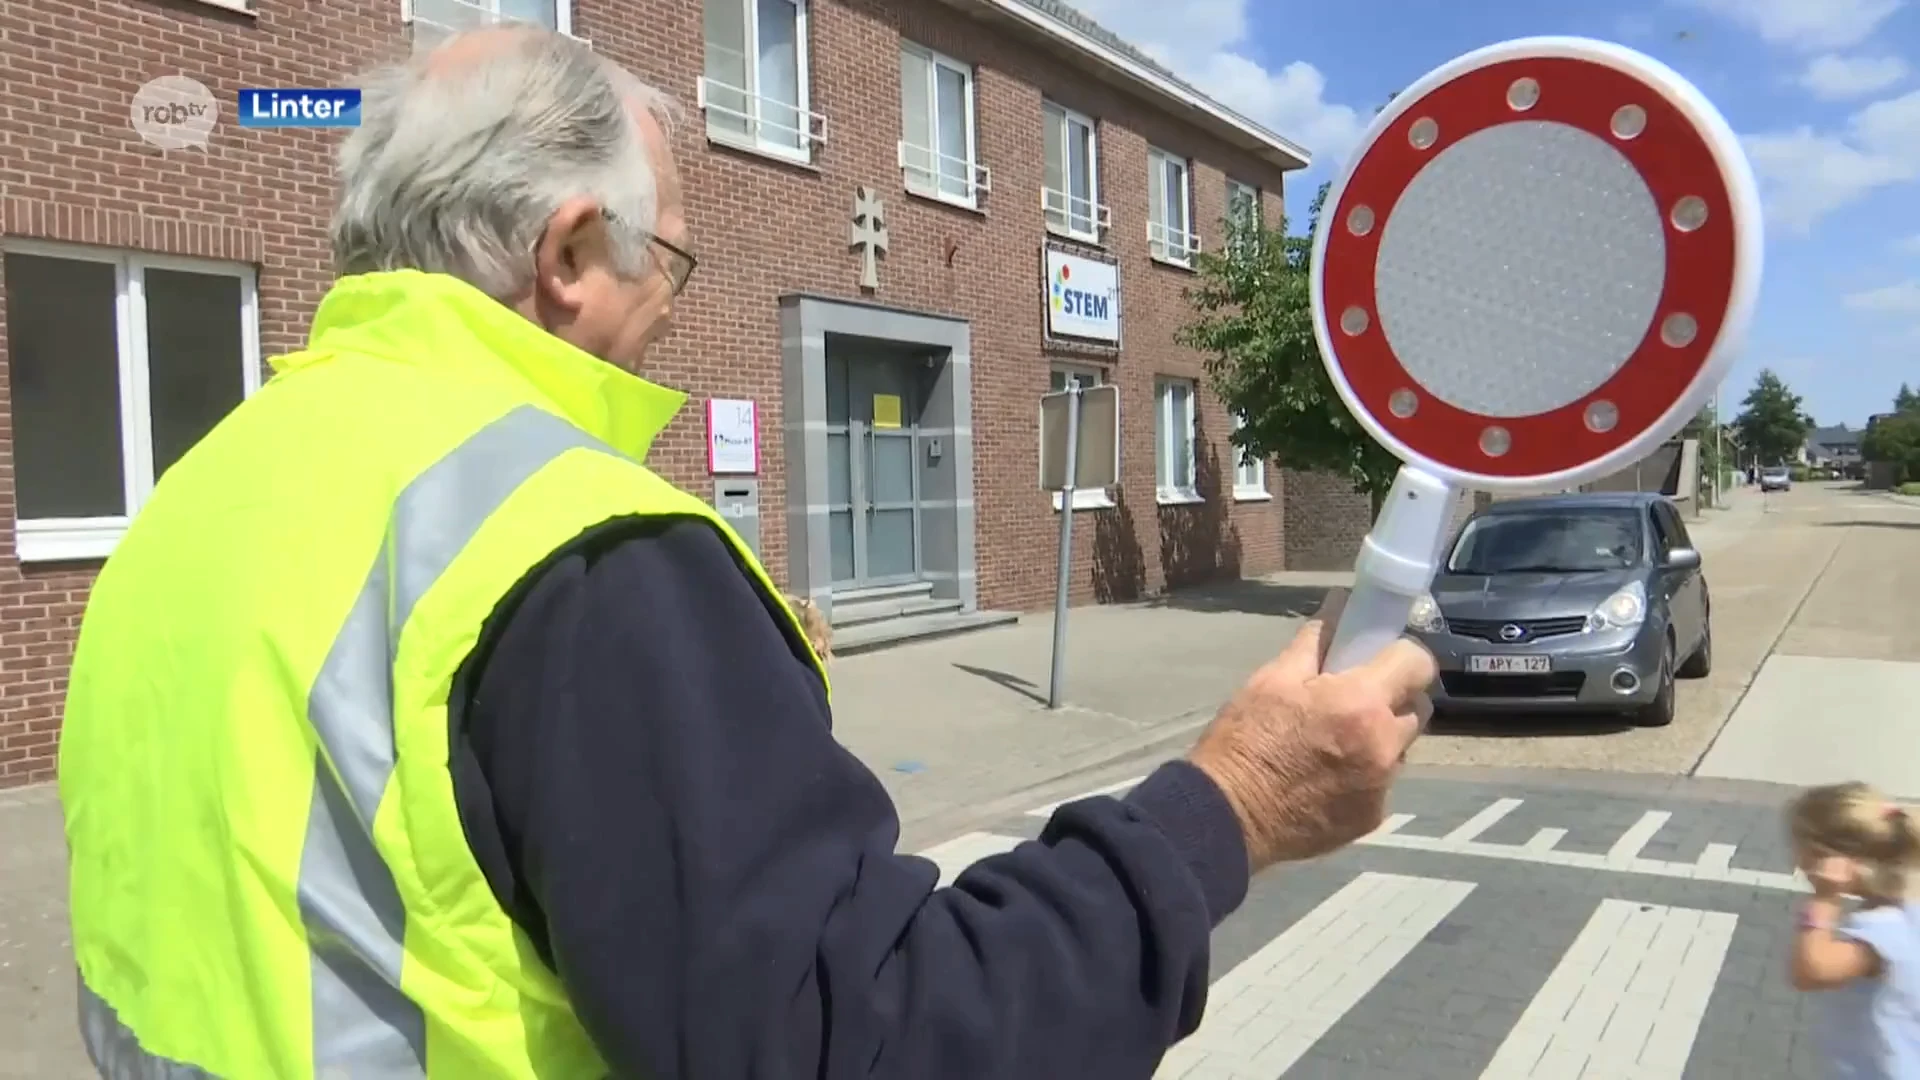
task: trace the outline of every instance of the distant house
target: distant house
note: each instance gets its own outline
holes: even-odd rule
[[[1851,429],[1844,425],[1816,428],[1807,437],[1803,451],[1805,464],[1818,468],[1830,468],[1844,471],[1857,468],[1862,461],[1860,444],[1864,431]]]

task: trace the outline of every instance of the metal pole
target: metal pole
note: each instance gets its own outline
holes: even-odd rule
[[[1720,390],[1716,387],[1714,399],[1713,420],[1715,431],[1715,452],[1713,466],[1713,503],[1716,509],[1723,506],[1721,486],[1723,482],[1724,463],[1723,458],[1724,451],[1722,438],[1723,428],[1720,406]]]
[[[1081,386],[1069,378],[1068,416],[1065,455],[1065,483],[1062,490],[1057,561],[1057,575],[1048,708],[1057,709],[1062,705],[1064,686],[1064,657],[1066,641],[1066,626],[1071,575],[1072,531],[1078,460],[1078,434],[1081,406]]]

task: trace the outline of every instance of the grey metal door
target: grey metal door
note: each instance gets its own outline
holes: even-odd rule
[[[915,373],[904,358],[847,346],[828,349],[827,377],[830,546],[833,584],[847,589],[917,581],[922,573],[918,418],[921,405]]]

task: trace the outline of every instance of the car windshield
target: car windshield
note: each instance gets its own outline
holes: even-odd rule
[[[1788,473],[1788,469],[1777,467],[1773,467],[1763,470],[1763,475],[1772,478],[1785,477]]]
[[[1447,566],[1452,573],[1483,575],[1528,572],[1586,572],[1624,569],[1638,565],[1642,556],[1642,533],[1638,513],[1624,508],[1524,511],[1482,515],[1469,523],[1455,544]]]

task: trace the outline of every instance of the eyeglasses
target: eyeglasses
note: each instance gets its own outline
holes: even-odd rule
[[[659,249],[663,256],[656,256],[656,261],[668,279],[673,296],[680,295],[698,265],[698,259],[694,254],[652,233],[646,233],[649,246]],[[627,224],[622,217],[602,207],[601,216],[608,224]]]
[[[666,258],[659,260],[663,271],[668,277],[673,295],[678,296],[683,290],[698,265],[698,260],[692,253],[657,236],[649,236],[650,244],[666,254]]]

